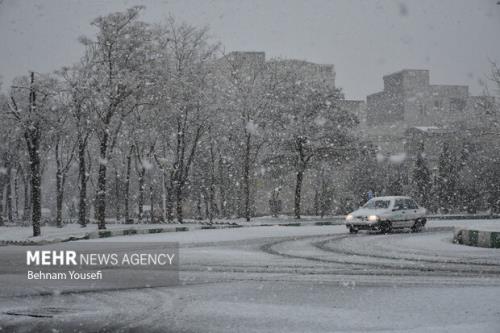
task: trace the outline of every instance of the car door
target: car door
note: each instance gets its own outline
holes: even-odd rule
[[[394,206],[392,212],[392,217],[391,222],[392,220],[392,226],[395,228],[399,228],[404,227],[404,222],[406,218],[405,215],[404,204],[404,200],[402,199],[396,199],[394,203]]]
[[[417,211],[418,207],[417,205],[413,200],[409,199],[405,199],[405,219],[406,217],[405,226],[408,227],[412,227],[414,223],[414,221],[417,217]]]

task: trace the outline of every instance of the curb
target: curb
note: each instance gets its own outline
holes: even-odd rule
[[[472,230],[456,227],[454,230],[454,237],[453,242],[455,243],[472,246],[488,248],[500,248],[500,231],[490,231]]]
[[[236,228],[243,227],[240,225],[235,225],[213,226],[201,225],[203,226],[195,226],[191,227],[185,226],[181,226],[154,228],[145,228],[137,229],[133,228],[118,230],[103,230],[86,233],[80,236],[69,236],[66,238],[60,238],[48,240],[42,240],[38,241],[30,240],[6,240],[0,241],[0,245],[14,245],[23,246],[42,245],[81,240],[104,238],[142,234],[151,234],[171,232],[185,232],[193,230],[220,229]]]
[[[480,214],[472,215],[461,215],[459,214],[455,215],[449,214],[451,215],[428,215],[426,216],[428,220],[475,220],[479,219],[484,220],[484,219],[488,220],[493,219],[499,219],[500,215],[496,214],[486,214],[478,215]]]
[[[69,236],[65,238],[59,238],[47,240],[41,240],[37,241],[31,240],[0,240],[0,246],[10,245],[27,246],[52,244],[57,243],[81,240],[104,238],[142,234],[148,234],[172,232],[184,232],[196,230],[206,230],[223,229],[249,227],[270,227],[274,226],[289,227],[312,226],[326,226],[343,225],[343,222],[327,221],[322,221],[318,222],[296,222],[276,224],[255,224],[251,225],[235,224],[217,224],[213,225],[202,224],[194,226],[176,226],[149,228],[139,228],[141,229],[132,228],[117,230],[102,230],[89,232],[79,236]]]

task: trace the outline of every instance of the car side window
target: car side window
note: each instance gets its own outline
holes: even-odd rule
[[[418,209],[418,206],[414,200],[409,199],[408,201],[408,205],[409,209]]]
[[[403,204],[403,209],[407,210],[408,208],[409,210],[409,204],[408,199],[404,199],[402,200]]]
[[[410,209],[411,209],[410,204],[410,200],[408,199],[404,199],[403,202],[403,206],[405,210]]]
[[[395,201],[394,208],[396,210],[400,210],[404,209],[404,204],[402,199],[398,199]]]

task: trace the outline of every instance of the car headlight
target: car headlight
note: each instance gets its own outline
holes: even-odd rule
[[[353,215],[352,214],[348,214],[346,217],[346,220],[349,221],[353,219]]]
[[[368,216],[368,221],[373,222],[375,222],[379,220],[379,217],[376,215],[372,215]]]

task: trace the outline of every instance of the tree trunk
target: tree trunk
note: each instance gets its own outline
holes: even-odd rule
[[[102,139],[100,146],[100,157],[99,166],[97,187],[96,206],[96,216],[99,230],[106,229],[105,219],[106,201],[106,183],[107,161],[107,150],[108,132],[104,131]]]
[[[130,220],[129,204],[130,186],[130,181],[131,163],[131,159],[132,151],[133,147],[131,147],[128,156],[127,154],[126,175],[125,181],[124,188],[125,186],[124,193],[124,207],[125,223],[128,224]]]
[[[151,182],[150,181],[149,192],[150,207],[149,222],[152,223],[154,222],[154,195],[153,186]]]
[[[173,191],[171,187],[166,187],[166,192],[165,201],[167,219],[168,223],[173,223],[174,219],[173,208]]]
[[[176,204],[177,220],[179,223],[183,223],[183,187],[181,183],[179,182],[176,187]]]
[[[119,223],[121,219],[121,215],[120,204],[121,200],[120,196],[120,183],[121,181],[117,170],[115,168],[115,195],[116,199],[115,206],[115,210],[116,222]]]
[[[35,237],[41,234],[40,224],[41,220],[41,172],[40,149],[40,144],[41,134],[40,125],[38,122],[34,122],[25,130],[24,134],[27,146],[29,157],[31,176],[31,194],[32,216],[33,236]],[[30,72],[30,88],[29,103],[30,111],[34,112],[36,108],[36,92],[34,88],[34,72]]]
[[[143,219],[143,211],[144,201],[145,181],[145,174],[146,170],[145,168],[141,166],[141,168],[139,172],[139,177],[138,181],[139,185],[138,206],[138,223],[142,223]]]
[[[23,215],[23,221],[27,221],[29,218],[31,211],[30,189],[31,176],[29,171],[26,171],[23,178],[24,192]]]
[[[320,214],[320,196],[318,188],[316,186],[313,202],[314,200],[314,215],[317,216]]]
[[[62,178],[63,178],[62,174],[60,170],[57,170],[56,175],[56,226],[60,228],[63,226],[62,223],[62,215],[63,195],[63,182]]]
[[[19,174],[19,169],[16,169],[16,175],[14,181],[14,202],[15,204],[14,215],[17,222],[19,219],[19,177],[18,172]]]
[[[226,196],[224,180],[225,179],[222,164],[223,166],[222,158],[220,158],[219,161],[219,174],[220,184],[219,188],[220,196],[220,210],[221,214],[223,217],[227,217],[227,209]]]
[[[31,148],[29,152],[30,158],[31,180],[31,195],[32,211],[32,215],[33,237],[40,236],[41,232],[40,224],[41,220],[41,169],[39,151],[39,142],[37,138],[33,138],[32,141],[35,141]]]
[[[5,188],[4,180],[5,176],[1,174],[0,175],[0,226],[3,226],[4,224],[4,186]]]
[[[62,214],[63,194],[63,183],[62,176],[63,178],[61,167],[61,162],[59,158],[59,142],[57,142],[55,146],[56,169],[56,226],[61,229],[62,225]]]
[[[297,171],[296,181],[295,196],[295,204],[294,208],[295,216],[296,220],[301,218],[301,193],[303,177],[303,170],[298,170],[300,171]]]
[[[324,217],[327,210],[330,209],[330,201],[331,199],[329,198],[330,194],[328,190],[328,185],[324,180],[322,177],[321,184],[320,203],[320,217],[322,218]]]
[[[208,219],[211,223],[212,221],[211,212],[210,201],[208,197],[208,194],[204,193],[206,194],[203,196],[205,208],[205,219]]]
[[[12,167],[11,162],[10,160],[7,167],[6,186],[6,202],[7,218],[8,222],[12,222],[13,220],[13,214],[12,193],[12,185],[11,187],[12,181]]]
[[[167,195],[166,194],[166,179],[164,171],[162,169],[162,200],[161,204],[162,210],[163,222],[167,222],[167,218],[166,199]]]
[[[81,138],[79,138],[79,145],[78,149],[79,161],[79,176],[80,180],[79,197],[79,209],[78,222],[82,227],[86,227],[87,221],[86,217],[87,205],[87,181],[88,177],[87,175],[85,155],[86,147],[86,142]]]
[[[214,213],[216,208],[215,197],[215,185],[212,185],[209,190],[208,200],[209,206],[209,213],[208,218],[210,222],[212,222],[214,217]]]
[[[201,190],[198,194],[197,199],[196,209],[197,213],[196,218],[197,220],[201,220],[203,219],[202,212],[202,197]]]
[[[208,198],[209,209],[208,213],[208,217],[210,224],[213,220],[214,212],[216,206],[215,201],[215,162],[213,148],[213,143],[210,147],[210,155],[211,159],[210,168],[210,184]]]
[[[251,216],[250,207],[250,162],[251,138],[251,134],[246,134],[246,147],[244,159],[244,168],[243,172],[244,182],[244,196],[245,204],[244,216],[249,223],[250,219],[250,214]]]

